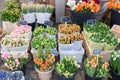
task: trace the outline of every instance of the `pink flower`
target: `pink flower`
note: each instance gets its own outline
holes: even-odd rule
[[[5,59],[7,59],[9,56],[9,54],[5,52],[6,53],[4,53],[0,56]]]
[[[4,66],[8,67],[8,64],[6,63],[4,63]]]
[[[18,59],[15,59],[16,64],[19,65],[20,63]]]

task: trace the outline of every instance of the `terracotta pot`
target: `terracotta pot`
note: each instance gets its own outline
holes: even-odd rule
[[[37,72],[40,80],[50,80],[52,76],[52,73],[54,69],[54,66],[50,71],[44,72],[39,71],[36,67],[35,69]]]

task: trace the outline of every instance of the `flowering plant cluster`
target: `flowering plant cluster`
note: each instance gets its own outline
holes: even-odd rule
[[[1,43],[2,46],[6,46],[10,48],[23,46],[24,45],[27,43],[25,39],[15,38],[14,38],[11,36],[4,36],[6,37],[2,38]]]
[[[6,4],[4,10],[3,8],[0,12],[2,21],[6,21],[15,22],[19,19],[21,11],[21,7],[20,4],[15,1],[6,1],[5,4]]]
[[[13,58],[13,56],[6,52],[5,52],[3,53],[2,53],[1,57],[5,63],[4,64],[7,68],[9,70],[13,71],[21,69],[23,66],[27,61],[28,57],[28,53],[26,53],[22,55],[20,55],[20,58],[15,58],[17,59]]]
[[[45,30],[45,32],[51,35],[56,35],[57,33],[57,29],[53,27],[47,27]]]
[[[77,3],[77,4],[76,6],[75,1],[71,0],[68,0],[68,1],[67,5],[70,6],[71,9],[76,11],[77,12],[84,13],[97,12],[100,10],[100,5],[97,3],[101,2],[97,0],[91,0],[87,1],[89,0],[84,0],[81,2]]]
[[[109,0],[108,4],[108,8],[111,9],[115,9],[119,11],[120,14],[120,1],[118,0]]]
[[[74,41],[78,41],[83,40],[83,35],[81,34],[74,34]]]
[[[102,56],[98,56],[93,54],[94,55],[92,55],[85,60],[84,63],[85,71],[89,76],[97,78],[101,78],[107,76],[108,72],[109,72],[108,67],[109,63],[108,65],[108,62],[106,62],[102,63]]]
[[[35,67],[41,71],[43,72],[51,70],[53,68],[55,60],[55,56],[50,53],[50,50],[46,49],[45,52],[46,53],[42,53],[45,51],[42,52],[40,48],[38,51],[38,58],[36,58],[33,60],[35,64]]]
[[[31,26],[26,25],[24,26],[17,26],[11,34],[13,35],[24,34],[30,32],[31,32]]]
[[[76,32],[80,32],[80,26],[76,24],[63,24],[65,23],[59,25],[59,27],[58,32],[66,34],[71,34]]]
[[[77,69],[81,66],[77,64],[75,57],[70,57],[64,56],[66,57],[62,57],[64,58],[60,61],[61,62],[56,64],[56,68],[55,68],[57,72],[58,73],[62,76],[66,77],[67,78],[71,77],[71,76],[75,75],[75,74],[77,70]]]
[[[117,51],[113,51],[110,55],[110,68],[115,72],[120,75],[120,63],[119,65],[120,61],[120,51],[119,50]]]
[[[39,36],[45,32],[45,28],[42,26],[35,28],[34,33],[33,31],[33,35],[34,37]]]

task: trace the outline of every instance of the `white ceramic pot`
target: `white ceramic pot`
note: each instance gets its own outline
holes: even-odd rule
[[[50,71],[44,72],[42,72],[35,68],[35,69],[37,72],[40,80],[50,80],[52,76],[52,73],[54,69],[54,65],[53,67]]]
[[[50,21],[50,18],[52,14],[50,13],[45,13],[46,15],[46,20],[49,21]]]

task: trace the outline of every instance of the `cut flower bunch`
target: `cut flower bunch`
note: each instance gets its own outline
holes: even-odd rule
[[[15,58],[17,59],[13,58],[13,56],[6,52],[5,52],[3,53],[2,53],[1,57],[5,63],[4,64],[7,68],[7,69],[12,71],[19,70],[24,66],[22,65],[25,65],[27,61],[28,57],[28,53],[23,54],[25,55],[20,55],[20,58]]]
[[[106,62],[102,63],[102,56],[98,56],[93,54],[85,60],[84,63],[85,70],[86,74],[92,77],[97,78],[102,78],[108,75],[109,69],[108,71],[108,66],[109,66],[108,62]]]

